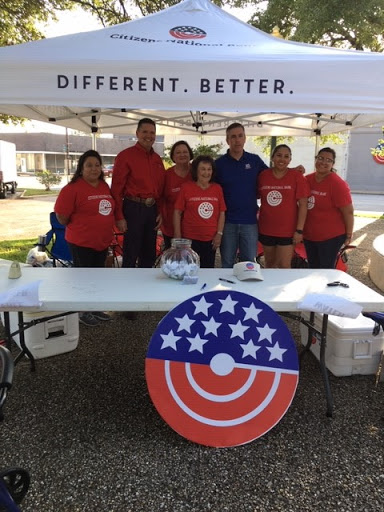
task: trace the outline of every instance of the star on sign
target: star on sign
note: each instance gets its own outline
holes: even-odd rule
[[[201,312],[202,313],[206,316],[208,316],[208,309],[214,304],[206,302],[205,298],[203,295],[199,301],[192,301],[195,306],[195,311],[194,313],[195,315]]]
[[[230,295],[229,295],[225,298],[227,299],[219,299],[219,300],[222,304],[220,311],[220,313],[227,312],[234,314],[234,308],[238,301],[233,301]]]
[[[281,349],[277,341],[273,347],[266,347],[270,352],[270,356],[269,361],[276,359],[282,362],[283,362],[283,354],[288,350],[286,349]]]
[[[243,339],[244,339],[244,333],[249,327],[242,324],[240,320],[236,323],[238,324],[228,324],[232,331],[231,338],[238,336],[239,337]]]
[[[206,335],[210,333],[214,334],[215,336],[219,335],[217,334],[217,330],[222,324],[220,323],[215,321],[213,317],[212,317],[207,321],[201,321],[205,328],[205,330],[204,334]]]
[[[265,339],[271,343],[272,343],[272,334],[277,330],[275,329],[271,329],[268,324],[265,324],[264,327],[256,327],[256,328],[259,332],[260,336],[258,341],[260,342],[261,341]]]
[[[244,321],[248,319],[252,319],[256,322],[260,322],[259,321],[258,315],[262,312],[262,309],[257,309],[253,303],[248,307],[243,307],[243,309],[245,312],[245,316],[243,320]]]
[[[250,341],[246,344],[240,344],[243,350],[243,353],[242,358],[249,356],[253,357],[256,361],[256,352],[262,347],[258,346],[255,346],[252,341],[253,340],[248,340]]]
[[[172,330],[167,334],[161,334],[161,336],[164,340],[162,344],[161,349],[167,348],[169,347],[175,350],[177,350],[176,343],[181,338],[180,336],[176,336],[173,332],[173,330]]]
[[[184,330],[190,333],[191,333],[191,325],[196,321],[191,319],[190,319],[188,315],[186,314],[181,318],[175,318],[175,320],[179,323],[179,327],[177,330],[178,332]]]
[[[189,352],[196,351],[194,350],[201,352],[199,353],[203,353],[203,345],[209,341],[206,339],[202,339],[198,333],[194,338],[187,337],[187,339],[190,343],[191,345],[189,349]]]

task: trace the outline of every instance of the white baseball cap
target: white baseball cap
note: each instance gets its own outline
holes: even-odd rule
[[[240,280],[258,280],[260,281],[265,279],[261,276],[260,265],[254,262],[248,261],[238,263],[233,266],[234,275]]]

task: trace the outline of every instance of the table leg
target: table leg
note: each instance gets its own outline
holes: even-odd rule
[[[333,416],[333,399],[329,381],[329,377],[328,372],[325,361],[326,343],[327,333],[328,319],[328,315],[324,313],[322,323],[321,337],[320,348],[320,367],[322,375],[325,388],[326,395],[327,409],[326,414],[329,418]]]
[[[10,324],[10,314],[8,311],[4,311],[4,322],[5,336],[6,348],[10,351],[11,351],[12,341],[11,331]]]
[[[23,313],[21,310],[18,314],[18,318],[19,336],[21,351],[15,359],[14,364],[16,365],[20,360],[24,354],[29,358],[31,365],[31,371],[35,371],[36,369],[35,363],[35,359],[32,354],[27,347],[25,343],[25,327],[24,322]]]

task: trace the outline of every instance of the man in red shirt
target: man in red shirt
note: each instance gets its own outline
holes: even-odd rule
[[[156,126],[153,120],[148,118],[144,118],[139,121],[136,133],[137,141],[135,146],[125,149],[117,155],[114,166],[112,180],[111,191],[116,203],[116,226],[119,231],[124,233],[123,252],[123,267],[134,267],[149,268],[154,265],[156,258],[156,243],[157,231],[161,223],[161,218],[159,204],[163,194],[165,171],[161,157],[152,149],[156,138]]]

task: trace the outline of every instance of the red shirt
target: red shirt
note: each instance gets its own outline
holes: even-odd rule
[[[56,201],[54,209],[56,213],[70,218],[69,222],[66,228],[65,237],[67,241],[76,245],[83,247],[91,248],[100,251],[104,250],[110,245],[113,235],[115,202],[112,197],[108,184],[101,180],[95,188],[80,177],[76,182],[70,183],[62,188]]]
[[[261,234],[278,237],[292,237],[296,229],[297,225],[298,206],[297,201],[302,198],[306,198],[310,195],[308,185],[303,175],[299,171],[289,170],[280,180],[274,176],[272,169],[268,169],[259,174],[258,185],[259,196],[261,199],[261,204],[259,216],[259,231]]]
[[[216,183],[211,183],[209,187],[204,190],[193,181],[191,181],[183,184],[175,203],[175,209],[183,212],[181,227],[182,236],[189,239],[203,241],[208,241],[212,240],[217,232],[220,213],[226,210],[226,206],[224,200],[221,186]]]
[[[166,171],[165,175],[165,179],[162,209],[162,217],[163,223],[161,227],[161,230],[163,234],[169,237],[173,237],[174,232],[173,221],[174,205],[182,185],[187,182],[192,180],[190,172],[183,178],[175,173],[175,165]]]
[[[122,201],[125,196],[132,196],[144,198],[153,198],[158,201],[162,197],[165,177],[165,171],[163,163],[159,155],[152,150],[148,152],[137,142],[135,146],[125,149],[117,155],[114,165],[111,190],[116,203],[116,219],[121,221],[124,217],[122,210]]]
[[[348,184],[336,174],[333,172],[328,175],[319,184],[315,179],[315,172],[305,177],[310,187],[311,194],[308,200],[308,209],[306,221],[304,228],[304,238],[311,241],[324,241],[346,233],[346,229],[343,217],[340,208],[352,204],[352,200]]]

